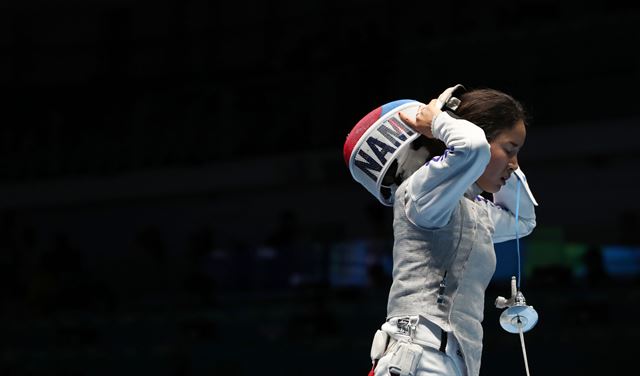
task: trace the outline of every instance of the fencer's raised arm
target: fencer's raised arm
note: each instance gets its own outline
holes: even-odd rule
[[[536,226],[536,219],[535,208],[538,204],[533,195],[527,182],[526,177],[521,169],[517,169],[502,188],[494,195],[494,203],[479,196],[477,200],[487,208],[489,216],[493,222],[495,229],[493,236],[494,243],[498,243],[514,239],[516,238],[515,227],[515,215],[518,196],[517,191],[518,179],[521,183],[518,213],[518,236],[522,237],[530,234]]]
[[[421,227],[432,229],[443,227],[447,224],[453,211],[466,191],[482,174],[490,159],[490,147],[483,130],[469,121],[454,118],[446,112],[440,112],[433,120],[431,128],[434,137],[443,141],[447,148],[442,156],[436,156],[419,169],[408,178],[405,208],[408,218],[415,224]]]

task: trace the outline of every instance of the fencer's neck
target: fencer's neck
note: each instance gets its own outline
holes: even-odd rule
[[[482,193],[483,190],[480,187],[477,183],[473,183],[466,191],[465,193],[465,197],[472,199],[473,199],[477,196]]]

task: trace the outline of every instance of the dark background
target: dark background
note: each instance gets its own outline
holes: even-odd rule
[[[0,135],[0,375],[295,375],[364,375],[369,369],[368,349],[374,332],[384,320],[390,276],[391,214],[351,179],[342,159],[342,145],[350,128],[371,109],[395,99],[412,98],[427,102],[452,84],[501,89],[522,101],[533,117],[520,162],[540,203],[536,232],[522,240],[525,296],[541,315],[539,326],[525,335],[532,375],[615,373],[634,366],[639,327],[640,213],[636,186],[640,173],[640,110],[637,86],[640,76],[640,8],[625,1],[458,1],[454,2],[342,1],[230,1],[27,0],[0,4],[0,81],[3,87]],[[508,293],[508,277],[516,272],[513,243],[498,246],[498,271],[487,292],[483,375],[525,374],[518,337],[500,330],[494,298]]]

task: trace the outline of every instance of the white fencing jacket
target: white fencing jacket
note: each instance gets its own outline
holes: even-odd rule
[[[479,374],[482,345],[482,325],[485,291],[495,270],[496,259],[493,244],[515,238],[516,177],[511,177],[498,193],[494,194],[494,202],[484,199],[476,182],[483,172],[490,159],[490,149],[482,129],[465,120],[454,118],[442,111],[434,120],[432,128],[434,136],[445,142],[447,150],[442,156],[436,157],[423,166],[400,185],[395,193],[394,218],[393,280],[389,295],[387,317],[421,315],[454,335],[460,344],[469,376]],[[517,170],[517,176],[522,180],[518,224],[518,236],[526,236],[535,228],[535,202],[522,171]]]

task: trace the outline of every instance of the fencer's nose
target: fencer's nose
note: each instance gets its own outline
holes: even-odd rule
[[[517,156],[513,156],[509,161],[508,163],[508,167],[509,173],[511,173],[519,168]]]

